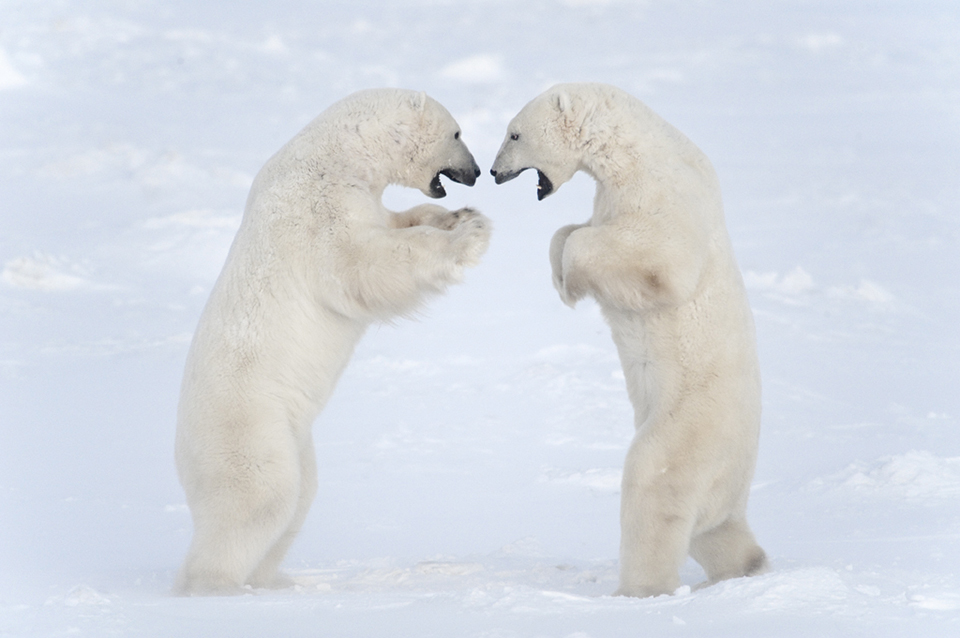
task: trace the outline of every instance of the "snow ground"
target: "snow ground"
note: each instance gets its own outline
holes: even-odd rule
[[[960,633],[960,61],[960,10],[952,0],[687,2],[602,0],[349,2],[5,1],[0,11],[0,636],[109,635],[154,636],[552,636],[574,638],[645,635],[954,636]],[[620,465],[631,435],[631,413],[613,346],[595,305],[566,309],[551,288],[545,250],[554,228],[588,217],[593,185],[582,175],[540,204],[529,174],[499,188],[485,175],[472,190],[454,185],[444,205],[476,204],[496,225],[490,252],[464,284],[430,305],[421,319],[370,330],[316,427],[321,491],[287,562],[298,588],[227,599],[177,599],[167,593],[189,539],[189,518],[171,461],[174,413],[183,360],[195,322],[237,226],[250,180],[266,158],[328,104],[356,89],[390,85],[424,89],[455,114],[481,167],[489,168],[509,117],[550,83],[574,80],[606,81],[630,90],[690,136],[714,160],[724,186],[728,223],[756,315],[765,385],[765,419],[750,519],[775,568],[771,574],[649,600],[615,598]],[[400,209],[424,198],[395,188],[387,202]],[[690,587],[703,575],[691,561],[682,575]]]

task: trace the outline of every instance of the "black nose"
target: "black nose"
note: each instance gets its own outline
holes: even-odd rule
[[[493,177],[495,177],[497,176],[497,172],[493,169],[492,170],[491,168],[490,173]]]
[[[479,177],[481,175],[481,171],[476,165],[474,169],[475,177]]]

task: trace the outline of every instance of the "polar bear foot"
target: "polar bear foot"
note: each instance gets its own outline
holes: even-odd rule
[[[625,586],[621,586],[612,594],[615,596],[620,596],[641,598],[652,597],[663,595],[671,595],[676,591],[677,587],[647,586],[635,586],[629,587]]]
[[[251,593],[252,588],[237,583],[235,579],[223,574],[213,575],[214,574],[194,575],[181,572],[173,589],[175,594],[181,596],[236,596]]]
[[[262,577],[255,575],[248,579],[247,584],[252,587],[258,589],[269,589],[276,590],[290,588],[296,584],[294,580],[286,574],[278,571],[269,577]]]
[[[769,562],[764,551],[755,541],[754,537],[745,520],[729,520],[714,528],[693,538],[690,545],[690,555],[705,569],[708,579],[707,584],[713,584],[726,579],[757,575],[766,572],[769,568]]]
[[[275,590],[293,587],[296,583],[291,577],[280,571],[273,569],[268,574],[266,570],[259,569],[242,583],[238,582],[239,578],[234,574],[197,569],[196,565],[186,565],[178,576],[174,589],[175,594],[183,596],[207,596],[211,595],[224,596],[240,595],[252,593],[256,589],[268,589]]]

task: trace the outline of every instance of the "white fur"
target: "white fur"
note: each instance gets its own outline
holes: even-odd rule
[[[541,171],[556,189],[581,169],[597,180],[593,214],[587,223],[561,227],[549,247],[554,284],[562,300],[571,306],[588,294],[597,300],[611,328],[625,374],[629,396],[635,408],[636,433],[626,458],[622,485],[620,595],[647,596],[673,592],[680,584],[678,571],[689,552],[704,568],[710,582],[764,571],[768,562],[746,523],[747,498],[756,460],[760,421],[760,381],[752,315],[725,225],[718,182],[709,160],[689,140],[636,99],[613,87],[596,84],[557,85],[532,101],[513,119],[492,170],[500,183],[531,167]]]
[[[243,221],[199,323],[187,360],[179,407],[176,446],[177,466],[194,522],[194,537],[175,588],[182,593],[234,593],[246,586],[279,586],[287,582],[276,570],[303,522],[318,485],[310,426],[329,397],[354,348],[370,323],[411,313],[430,295],[461,279],[464,267],[475,265],[487,247],[490,221],[470,208],[452,212],[428,203],[401,214],[385,210],[380,199],[387,184],[402,184],[438,196],[429,183],[440,170],[462,171],[472,185],[477,165],[460,138],[457,123],[441,105],[423,94],[390,89],[357,93],[331,106],[272,157],[259,173],[250,192]]]

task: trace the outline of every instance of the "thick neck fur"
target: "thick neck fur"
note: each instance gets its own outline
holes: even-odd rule
[[[583,111],[583,116],[571,130],[573,146],[581,153],[580,167],[598,181],[617,189],[628,188],[638,183],[638,166],[643,167],[642,174],[655,169],[653,157],[657,155],[663,157],[662,123],[651,113],[615,96],[599,95],[594,99],[579,106]],[[623,111],[628,111],[631,117],[622,117]]]
[[[568,120],[565,127],[568,143],[578,157],[578,168],[597,180],[597,196],[637,203],[645,210],[657,210],[663,197],[683,199],[701,191],[703,175],[691,170],[693,166],[713,173],[705,157],[687,138],[638,100],[615,91],[599,90],[574,106],[577,117]],[[604,208],[612,213],[620,206],[609,206]]]
[[[393,119],[385,120],[380,112],[367,103],[347,101],[336,105],[309,124],[288,144],[293,153],[278,153],[277,157],[291,158],[296,162],[275,173],[289,176],[298,181],[331,181],[368,191],[379,198],[388,185],[410,181],[408,174],[412,166],[418,166],[418,148],[411,140],[417,139],[410,131],[420,125],[418,114],[409,108],[387,109],[397,114]],[[399,145],[402,152],[396,152]]]

